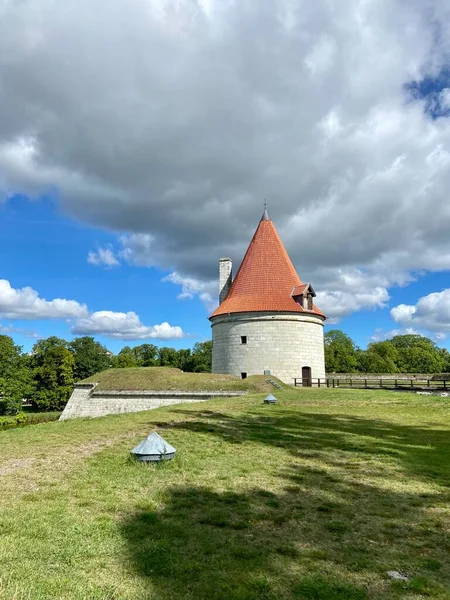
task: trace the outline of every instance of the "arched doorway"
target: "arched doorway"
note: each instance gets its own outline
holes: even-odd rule
[[[302,366],[302,386],[305,387],[311,387],[312,385],[312,378],[311,367],[306,366]]]

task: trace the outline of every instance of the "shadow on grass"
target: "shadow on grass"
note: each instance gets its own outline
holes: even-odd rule
[[[239,493],[213,491],[202,487],[175,487],[167,490],[163,509],[156,511],[143,505],[124,517],[121,525],[129,556],[136,571],[148,582],[150,597],[161,600],[197,599],[202,600],[347,600],[401,598],[449,598],[450,575],[446,559],[450,544],[441,520],[429,510],[434,507],[437,511],[450,500],[447,487],[436,493],[406,493],[401,488],[387,489],[346,471],[355,456],[361,462],[379,457],[393,461],[411,476],[447,486],[449,480],[443,463],[449,459],[448,433],[427,428],[405,427],[342,415],[306,415],[291,411],[272,411],[270,415],[252,413],[237,417],[205,411],[197,413],[185,412],[192,420],[155,424],[159,427],[173,427],[218,436],[233,444],[248,441],[286,449],[293,460],[277,474],[284,481],[281,493],[260,489]],[[319,455],[326,464],[339,469],[313,468],[297,464],[294,459]],[[388,569],[408,573],[409,582],[390,581],[386,575]],[[403,479],[402,470],[385,476]],[[381,464],[379,478],[383,477]]]
[[[123,523],[123,530],[133,562],[139,573],[147,578],[157,599],[176,600],[191,598],[202,600],[271,600],[285,598],[304,598],[346,600],[362,600],[368,596],[362,586],[348,582],[343,583],[331,575],[324,576],[313,564],[327,559],[327,553],[319,551],[308,543],[299,545],[301,522],[305,517],[301,497],[292,490],[280,496],[261,490],[244,493],[216,493],[200,487],[180,488],[173,488],[167,496],[165,508],[161,512],[141,511],[131,516]],[[296,564],[302,572],[309,565],[309,574],[302,576],[291,573]]]
[[[320,457],[330,465],[334,463],[342,466],[342,460],[349,461],[353,455],[362,455],[366,457],[391,457],[407,475],[450,488],[450,432],[446,429],[399,425],[387,421],[357,417],[346,414],[336,414],[332,415],[304,413],[292,410],[269,407],[270,415],[261,411],[251,412],[238,416],[229,415],[212,411],[176,411],[189,417],[187,421],[151,422],[150,425],[161,429],[174,428],[214,435],[232,443],[252,442],[285,449],[296,457]],[[340,456],[341,460],[336,461],[335,456]]]

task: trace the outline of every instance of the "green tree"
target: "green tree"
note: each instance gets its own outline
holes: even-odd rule
[[[158,348],[154,344],[150,344],[146,343],[135,347],[132,350],[135,356],[136,362],[138,366],[147,367],[154,366],[157,364],[158,354]]]
[[[40,410],[62,410],[73,390],[75,361],[73,352],[68,349],[68,343],[64,340],[53,336],[45,340],[41,340],[34,345],[32,353],[34,388],[31,400],[34,406]]]
[[[20,346],[15,345],[13,339],[6,335],[0,335],[0,414],[17,414],[20,410],[22,406],[22,401],[30,395],[31,387],[31,373],[25,358],[22,354],[22,350]]]
[[[399,371],[397,365],[399,358],[399,354],[397,348],[389,341],[387,341],[370,343],[366,351],[358,350],[357,355],[359,365],[358,370],[367,373],[395,373]]]
[[[355,344],[351,338],[343,332],[339,330],[329,330],[324,337],[325,361],[327,373],[351,373],[356,371],[358,366],[358,362]]]
[[[186,372],[191,372],[193,369],[193,359],[192,354],[190,349],[179,349],[177,352],[177,361],[176,366],[182,370]]]
[[[92,337],[88,336],[73,339],[69,344],[69,349],[73,352],[75,361],[74,372],[74,380],[79,381],[87,378],[94,374],[109,368],[111,364],[110,354],[106,348]]]
[[[137,361],[136,356],[131,347],[125,346],[114,358],[112,362],[114,367],[119,368],[126,368],[135,367],[139,366]]]
[[[212,342],[213,341],[209,340],[204,342],[198,342],[194,345],[191,356],[192,362],[192,371],[197,372],[211,372],[212,366]]]
[[[439,351],[443,366],[442,367],[442,372],[445,373],[450,373],[450,354],[447,349],[443,348],[440,348]]]
[[[13,376],[21,355],[21,349],[19,346],[15,345],[13,340],[10,336],[4,335],[0,335],[0,377],[9,377]]]
[[[396,336],[390,341],[398,351],[398,360],[397,365],[400,372],[409,373],[441,373],[445,366],[445,358],[435,343],[431,340],[425,337],[415,334],[409,334]]]
[[[166,347],[162,347],[158,349],[158,366],[178,367],[178,359],[177,350],[173,348]]]
[[[35,357],[44,355],[49,349],[56,347],[61,347],[68,348],[68,342],[65,340],[56,336],[50,336],[50,337],[38,340],[34,345],[32,349],[32,356]]]

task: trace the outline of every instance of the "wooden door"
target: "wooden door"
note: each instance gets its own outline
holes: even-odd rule
[[[306,366],[305,366],[303,367],[302,368],[302,386],[305,387],[312,387],[311,368]]]

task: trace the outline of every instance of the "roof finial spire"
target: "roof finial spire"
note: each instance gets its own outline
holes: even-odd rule
[[[267,202],[265,198],[264,203],[264,212],[261,220],[264,221],[270,221],[267,209]]]

